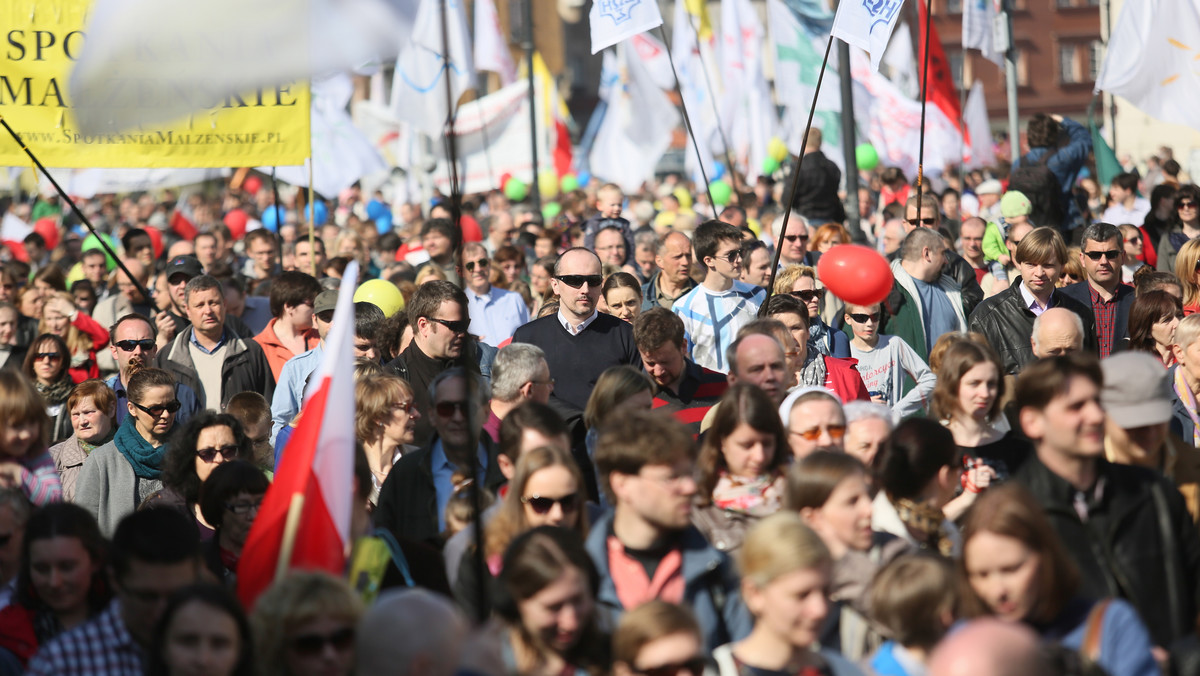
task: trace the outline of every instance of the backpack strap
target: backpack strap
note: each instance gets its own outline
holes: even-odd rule
[[[1084,636],[1079,653],[1092,663],[1098,663],[1101,650],[1104,618],[1111,601],[1109,597],[1094,604],[1088,615],[1085,627]]]
[[[383,540],[389,549],[393,560],[405,581],[406,585],[411,588],[416,586],[411,574],[407,559],[402,550],[398,542],[390,531],[384,528],[377,528],[374,533],[375,536]]]

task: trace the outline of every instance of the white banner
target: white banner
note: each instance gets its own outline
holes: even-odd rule
[[[850,45],[867,51],[870,55],[871,68],[877,71],[899,16],[903,0],[844,0],[838,4],[832,30],[833,36],[841,39]]]
[[[499,75],[502,85],[506,86],[516,81],[516,68],[502,30],[493,0],[475,0],[475,41],[474,46],[475,68],[481,71],[493,72]]]
[[[618,45],[616,58],[606,64],[620,72],[619,81],[610,91],[607,110],[589,157],[590,170],[596,178],[617,183],[627,194],[641,190],[643,183],[653,178],[655,166],[670,144],[673,130],[680,124],[680,117],[673,103],[654,82],[643,62],[627,44]]]
[[[964,121],[970,141],[968,148],[970,156],[964,160],[964,168],[969,169],[992,166],[996,160],[983,87],[980,81],[976,79],[969,93],[963,113]]]
[[[468,30],[462,0],[421,0],[410,42],[397,60],[392,89],[392,110],[397,118],[409,122],[418,130],[435,139],[442,135],[450,112],[447,107],[444,77],[451,78],[451,99],[455,105],[467,89],[473,86],[475,78],[471,53],[471,37]],[[448,15],[448,46],[443,48],[441,14],[443,1]],[[448,61],[443,59],[443,53],[448,54]]]
[[[659,26],[664,23],[656,0],[594,0],[589,15],[591,34],[591,50],[593,54],[638,34]]]

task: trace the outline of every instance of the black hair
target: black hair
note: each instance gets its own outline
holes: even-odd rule
[[[233,415],[204,411],[189,419],[163,458],[162,477],[163,486],[177,491],[189,507],[198,503],[201,490],[201,480],[196,472],[195,465],[198,438],[202,431],[209,428],[223,426],[229,427],[232,431],[237,449],[237,459],[253,460],[252,446],[245,434],[241,423]]]
[[[222,463],[213,469],[208,478],[200,487],[198,502],[201,513],[207,523],[219,532],[225,512],[225,504],[240,493],[255,495],[264,495],[270,484],[264,472],[252,463],[240,459]]]
[[[362,301],[354,303],[355,325],[355,331],[356,337],[374,341],[379,330],[386,318],[382,310],[374,304],[366,301]]]
[[[194,516],[175,509],[154,508],[136,511],[121,520],[112,538],[111,567],[119,583],[129,571],[133,560],[162,566],[190,562],[195,562],[198,574],[200,565],[200,544],[198,528]]]
[[[165,660],[166,641],[171,622],[178,612],[189,603],[198,602],[223,612],[234,620],[239,637],[238,660],[232,673],[233,676],[253,676],[255,672],[253,638],[246,614],[236,597],[226,588],[209,583],[201,583],[182,588],[172,595],[156,627],[152,647],[147,656],[148,662],[146,673],[150,676],[168,676],[171,672]]]
[[[108,545],[100,531],[95,517],[85,509],[73,503],[62,502],[48,504],[34,512],[26,523],[15,597],[16,603],[35,612],[45,609],[45,605],[38,597],[31,580],[31,548],[33,543],[40,540],[62,537],[76,538],[87,552],[95,569],[90,580],[87,599],[90,616],[98,613],[106,607],[111,597],[111,592],[104,573],[104,564],[108,556]]]

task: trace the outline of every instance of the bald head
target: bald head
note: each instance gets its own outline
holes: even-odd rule
[[[356,673],[360,676],[374,676],[378,674],[420,674],[424,676],[452,676],[458,664],[459,653],[467,633],[467,624],[452,603],[440,596],[422,589],[411,588],[384,592],[362,617],[357,630]]]
[[[778,340],[768,335],[753,333],[741,335],[726,351],[730,369],[727,377],[730,384],[744,382],[752,384],[760,388],[778,405],[786,395],[787,382],[785,353],[783,347]]]
[[[973,621],[944,639],[933,652],[929,662],[929,676],[1049,676],[1050,669],[1040,651],[1040,641],[1037,635],[1023,624],[1003,622],[995,619],[988,618]]]
[[[1035,319],[1031,339],[1033,352],[1036,358],[1058,356],[1079,351],[1083,349],[1084,331],[1081,318],[1075,313],[1064,308],[1050,308]]]

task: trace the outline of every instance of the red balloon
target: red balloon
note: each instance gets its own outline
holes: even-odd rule
[[[245,235],[248,218],[246,212],[241,209],[234,209],[227,213],[224,218],[224,222],[229,228],[232,235],[235,240],[240,240]]]
[[[59,241],[59,231],[57,221],[57,217],[51,216],[45,216],[34,223],[33,230],[43,237],[45,241],[47,250],[53,250],[57,245]]]
[[[512,177],[511,173],[505,172],[500,175],[499,186],[500,184],[500,190],[503,191],[507,183]]]
[[[8,248],[13,258],[19,261],[28,263],[29,259],[28,255],[24,247],[23,242],[15,240],[4,240],[3,245]]]
[[[161,231],[156,227],[151,226],[144,229],[147,235],[151,240],[155,258],[161,257],[163,252],[163,243]]]
[[[243,182],[242,187],[245,192],[251,195],[257,195],[263,184],[262,179],[255,175],[249,175]]]
[[[890,266],[884,257],[876,251],[863,245],[836,245],[820,256],[817,268],[819,278],[829,291],[849,304],[860,305],[870,305],[883,301],[891,291],[894,279]]]

